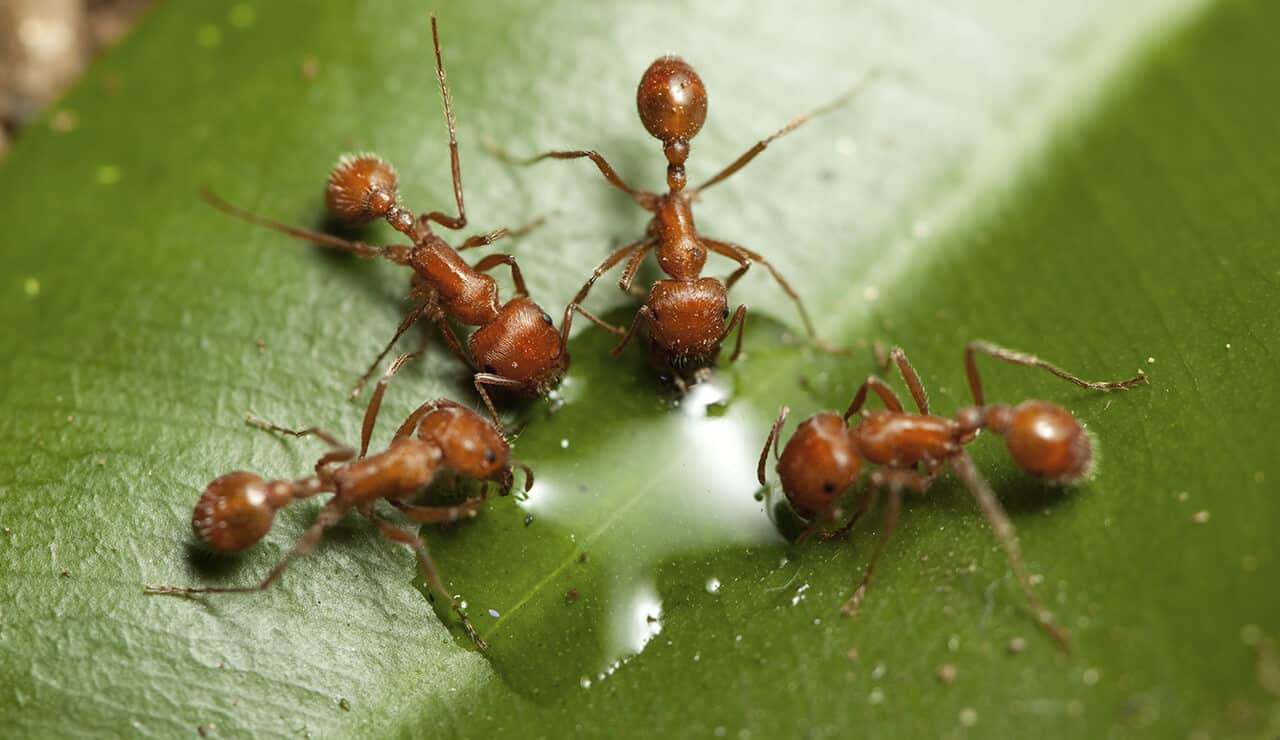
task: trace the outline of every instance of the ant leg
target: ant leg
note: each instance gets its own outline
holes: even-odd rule
[[[736,327],[738,332],[734,350],[730,358],[731,363],[736,361],[740,354],[742,345],[743,333],[745,326],[745,317],[747,308],[744,303],[736,309],[732,317],[726,326],[720,338],[720,342],[723,342]]]
[[[526,386],[519,381],[490,373],[477,373],[473,376],[474,386],[481,397],[493,420],[495,428],[502,432],[503,426],[493,401],[484,387],[485,385],[501,388],[506,388],[516,391],[522,391]]]
[[[633,282],[644,259],[647,255],[651,247],[642,247],[632,254],[625,267],[618,283],[619,287],[625,292],[635,295],[632,288]]]
[[[279,577],[291,561],[310,552],[320,540],[325,530],[339,520],[351,505],[337,497],[326,503],[313,523],[298,540],[293,547],[277,564],[261,582],[254,586],[241,587],[186,588],[171,586],[144,586],[144,593],[159,594],[186,595],[208,593],[250,593],[264,591]]]
[[[363,459],[366,455],[373,430],[379,413],[382,400],[389,382],[399,371],[403,365],[420,354],[415,352],[401,355],[394,360],[377,384],[366,409],[362,424],[361,443],[359,453],[359,459]]]
[[[290,435],[296,437],[315,436],[327,443],[334,450],[318,460],[316,467],[318,474],[322,467],[332,462],[341,461],[354,457],[354,451],[338,440],[332,435],[316,427],[310,427],[300,430],[295,430],[283,427],[251,414],[246,414],[245,419],[246,423],[263,429],[267,431]]]
[[[740,267],[728,276],[725,281],[725,286],[726,292],[731,289],[736,282],[746,273],[749,268],[751,263],[747,260],[743,260],[740,264]]]
[[[1150,383],[1149,379],[1140,369],[1138,375],[1127,380],[1110,382],[1096,382],[1086,381],[1063,370],[1035,356],[999,346],[989,342],[979,340],[968,343],[965,349],[965,364],[972,395],[976,406],[985,406],[983,389],[976,365],[976,353],[982,353],[1011,364],[1041,369],[1083,389],[1104,390],[1127,389],[1141,383]]]
[[[507,238],[514,238],[525,235],[544,224],[547,219],[547,215],[542,215],[530,222],[514,229],[501,228],[489,233],[476,235],[468,238],[454,249],[460,251],[477,247],[486,246],[500,239]]]
[[[424,524],[444,524],[474,517],[484,502],[484,497],[477,496],[468,498],[459,504],[452,506],[427,506],[413,505],[392,499],[390,503],[413,521]]]
[[[613,253],[596,268],[591,276],[575,296],[572,303],[581,304],[586,298],[595,282],[604,274],[630,255],[636,250],[648,251],[654,243],[651,238],[647,237],[620,248]]]
[[[890,359],[895,362],[921,414],[929,415],[929,405],[927,395],[918,374],[900,347],[894,347],[889,354]]]
[[[621,336],[626,332],[622,328],[612,325],[583,308],[578,303],[570,303],[566,307],[561,326],[561,337],[562,343],[567,343],[574,313],[580,314],[599,327],[617,336]]]
[[[617,357],[621,354],[625,347],[632,339],[643,318],[644,319],[652,322],[652,312],[647,303],[639,309],[634,317],[632,322],[620,341],[611,351],[612,357]]]
[[[469,367],[476,368],[472,360],[463,349],[461,342],[446,318],[441,314],[434,319],[438,330],[441,336],[450,350]]]
[[[429,303],[422,303],[409,312],[402,321],[393,336],[358,380],[351,391],[350,399],[354,401],[362,392],[368,381],[382,361],[398,341],[422,316],[430,311],[433,306]]]
[[[292,226],[259,216],[251,212],[233,205],[206,188],[201,188],[200,193],[201,198],[214,208],[240,220],[277,231],[325,247],[351,253],[364,258],[384,257],[398,264],[407,264],[407,257],[410,247],[398,246],[378,247],[362,242],[345,239],[321,232]]]
[[[833,353],[841,353],[846,351],[819,338],[802,299],[792,286],[770,262],[761,255],[740,245],[704,238],[701,241],[711,250],[735,260],[741,264],[745,259],[763,265],[771,274],[783,290],[794,302],[799,312],[807,334],[822,350]]]
[[[851,403],[843,417],[846,423],[852,416],[860,411],[866,401],[868,390],[874,390],[890,411],[901,413],[903,408],[895,392],[882,380],[876,376],[868,376],[866,380],[860,385]]]
[[[485,272],[501,265],[506,265],[510,267],[516,295],[527,297],[529,293],[522,274],[514,257],[506,254],[492,254],[478,261],[473,267],[477,272]]]
[[[846,535],[856,524],[863,517],[874,507],[879,491],[877,487],[871,486],[864,493],[859,503],[859,507],[843,526],[837,529],[819,533],[819,539],[825,541],[835,539]]]
[[[761,453],[757,470],[759,483],[763,486],[767,486],[765,468],[769,449],[772,444],[774,450],[775,462],[779,457],[779,433],[789,414],[789,407],[785,406],[780,407],[778,416],[771,429]]]
[[[691,191],[691,196],[695,197],[702,191],[706,190],[733,175],[766,149],[770,143],[790,133],[814,117],[833,111],[848,102],[866,87],[878,74],[878,70],[873,69],[851,88],[827,103],[794,118],[773,134],[758,142],[732,163],[710,179]]]
[[[1041,605],[1034,592],[1030,578],[1023,563],[1016,533],[1012,524],[989,485],[979,472],[968,453],[960,450],[951,460],[951,468],[956,475],[969,488],[999,543],[1003,546],[1010,564],[1024,592],[1038,624],[1065,652],[1070,648],[1068,634],[1055,622],[1052,612]]]
[[[464,629],[479,649],[484,650],[488,648],[487,644],[480,636],[460,606],[446,590],[427,548],[421,537],[401,529],[383,519],[371,511],[361,512],[381,530],[382,534],[388,539],[407,546],[413,550],[432,592],[451,606],[460,619]]]
[[[882,531],[871,559],[858,586],[850,598],[841,609],[846,616],[855,616],[865,595],[871,575],[895,527],[901,509],[902,493],[899,486],[895,485],[890,490],[885,512]]]
[[[658,196],[653,193],[637,190],[626,184],[604,157],[594,150],[549,151],[526,159],[518,159],[492,141],[483,141],[482,145],[494,156],[503,161],[513,165],[528,166],[546,159],[568,159],[589,158],[612,186],[626,193],[641,207],[650,211],[655,211]]]
[[[443,104],[449,138],[449,143],[453,189],[458,210],[458,217],[453,217],[436,210],[420,217],[424,221],[435,221],[446,228],[453,229],[461,229],[467,224],[461,179],[459,153],[456,137],[456,127],[440,47],[436,19],[433,14],[431,21],[434,51],[436,59],[436,72],[443,100]]]
[[[406,437],[413,433],[417,426],[426,415],[440,408],[451,407],[462,408],[460,404],[448,399],[441,398],[430,400],[425,402],[411,413],[402,424],[393,437],[393,441]]]

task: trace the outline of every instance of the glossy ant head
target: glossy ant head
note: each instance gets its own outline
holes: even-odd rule
[[[384,217],[396,230],[412,235],[413,219],[410,213],[398,205],[398,176],[393,166],[381,157],[371,154],[344,154],[339,160],[329,178],[326,190],[326,205],[330,213],[338,220],[353,224],[361,224]]]
[[[1072,484],[1087,478],[1091,472],[1093,458],[1091,441],[1088,434],[1076,419],[1066,410],[1047,401],[1029,400],[1011,408],[1001,404],[989,406],[986,412],[986,424],[993,432],[1004,436],[1011,456],[1024,470],[1051,483]]]
[[[637,92],[637,108],[643,124],[651,135],[663,142],[665,154],[669,162],[668,177],[671,190],[681,190],[685,183],[684,163],[688,156],[689,142],[700,130],[705,120],[707,108],[706,92],[702,82],[691,66],[679,57],[665,56],[654,61],[642,76]]]
[[[553,319],[528,297],[520,296],[508,301],[502,308],[496,319],[477,329],[469,340],[472,355],[482,372],[500,376],[519,386],[518,391],[528,394],[545,395],[560,382],[567,370],[569,358],[561,333],[554,327]]]
[[[479,480],[506,481],[510,479],[510,448],[500,432],[482,417],[469,409],[459,406],[447,406],[430,411],[419,423],[417,434],[419,438],[437,445],[443,455],[444,465],[456,473]]]
[[[694,281],[670,280],[659,280],[652,286],[645,309],[648,313],[648,329],[651,346],[657,359],[674,370],[688,368],[699,370],[714,365],[725,334],[725,322],[729,315],[725,285],[715,278],[702,278]]]
[[[199,499],[193,513],[192,527],[201,543],[218,552],[234,553],[253,545],[264,537],[272,527],[276,511],[293,499],[289,484],[282,482],[268,482],[256,474],[238,470],[216,478],[206,488]]]
[[[784,449],[777,465],[777,470],[786,497],[797,515],[809,520],[827,518],[843,492],[856,482],[863,465],[844,420],[836,413],[820,413],[800,424]]]

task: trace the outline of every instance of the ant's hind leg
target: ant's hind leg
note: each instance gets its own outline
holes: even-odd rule
[[[547,215],[542,215],[526,224],[514,229],[500,228],[494,231],[470,237],[454,248],[458,251],[490,245],[494,242],[504,238],[516,238],[528,234],[544,224],[547,219]]]
[[[154,594],[189,595],[208,593],[250,593],[264,591],[280,576],[292,560],[307,554],[314,548],[321,538],[325,530],[338,521],[348,509],[349,505],[336,499],[331,499],[321,510],[316,519],[298,540],[293,547],[279,562],[261,582],[254,586],[246,587],[236,587],[186,588],[171,586],[144,586],[144,592]]]
[[[1106,390],[1127,389],[1144,382],[1149,383],[1149,379],[1140,369],[1137,376],[1123,381],[1101,382],[1086,381],[1063,370],[1033,355],[1013,350],[985,341],[972,341],[965,347],[965,362],[968,379],[975,406],[985,406],[984,394],[976,363],[976,353],[982,353],[1011,364],[1041,369],[1083,389]]]
[[[570,159],[589,158],[609,183],[616,188],[626,193],[641,207],[651,211],[655,210],[657,199],[655,194],[633,188],[624,181],[602,155],[593,150],[548,151],[526,159],[519,159],[491,140],[484,140],[481,144],[490,154],[511,165],[528,166],[546,159]]]
[[[332,451],[320,457],[315,466],[316,474],[322,476],[322,472],[328,465],[349,460],[356,456],[356,451],[339,441],[332,435],[316,427],[310,427],[300,430],[295,430],[283,427],[251,414],[246,414],[245,422],[271,432],[286,434],[297,437],[314,436],[320,438],[331,447]]]
[[[379,528],[384,536],[393,541],[410,547],[414,552],[432,593],[450,605],[459,617],[466,632],[479,649],[484,650],[489,647],[481,637],[461,607],[447,591],[425,543],[419,536],[402,530],[370,511],[363,511],[364,515]]]
[[[1013,526],[990,486],[978,471],[967,452],[961,451],[951,458],[951,469],[962,482],[969,488],[995,536],[1005,551],[1011,567],[1022,588],[1039,626],[1066,652],[1070,646],[1067,632],[1057,624],[1051,612],[1041,604],[1035,593],[1021,556],[1018,540]]]

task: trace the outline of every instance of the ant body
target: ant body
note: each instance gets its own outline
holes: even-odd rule
[[[382,258],[414,269],[410,298],[418,305],[408,313],[393,337],[353,388],[352,397],[356,397],[395,342],[423,316],[434,322],[450,349],[474,370],[473,383],[496,424],[501,422],[486,387],[501,388],[519,395],[545,395],[559,383],[567,370],[569,359],[565,344],[571,325],[572,306],[566,310],[559,333],[550,316],[528,297],[527,285],[513,256],[494,253],[469,266],[459,255],[459,251],[488,245],[501,238],[524,232],[538,225],[538,221],[515,231],[504,229],[470,237],[454,248],[432,232],[432,221],[450,230],[467,226],[454,121],[439,42],[435,16],[431,19],[438,81],[441,89],[449,137],[452,179],[458,217],[435,211],[415,217],[399,203],[397,172],[388,162],[373,154],[343,155],[328,179],[325,203],[330,214],[342,223],[361,224],[381,218],[412,241],[412,246],[389,246],[382,248],[272,221],[234,206],[206,191],[203,196],[211,205],[235,217],[333,249],[349,252],[364,258]],[[511,300],[500,304],[497,283],[486,272],[502,265],[510,266],[516,294]],[[450,318],[466,325],[478,327],[469,337],[467,354],[449,322]],[[600,320],[578,308],[578,312],[600,324]]]
[[[527,165],[545,159],[589,158],[612,186],[628,194],[637,205],[654,214],[642,239],[622,247],[601,263],[571,302],[566,315],[584,301],[596,280],[623,260],[627,262],[618,285],[628,293],[644,257],[652,250],[666,277],[655,282],[627,331],[606,326],[622,339],[612,352],[617,356],[642,326],[649,339],[651,364],[681,386],[714,364],[723,341],[737,328],[738,334],[731,362],[740,354],[746,305],[739,305],[730,318],[727,292],[755,262],[764,266],[796,305],[808,335],[820,343],[801,297],[772,264],[759,254],[741,245],[703,237],[696,231],[691,204],[706,190],[732,176],[775,140],[793,131],[813,116],[829,111],[849,100],[858,90],[858,86],[822,107],[798,117],[767,138],[760,141],[724,169],[696,188],[686,190],[685,164],[691,140],[703,126],[708,102],[702,81],[690,65],[676,56],[663,56],[652,63],[641,78],[637,93],[637,109],[646,131],[662,142],[667,162],[667,194],[637,190],[626,183],[597,151],[551,151],[518,163]],[[725,281],[701,276],[709,250],[729,258],[739,266]],[[498,150],[497,154],[511,162],[512,157]]]
[[[1083,481],[1091,473],[1093,458],[1090,436],[1068,411],[1047,401],[1029,400],[1014,406],[986,403],[975,359],[979,353],[1013,364],[1041,369],[1082,388],[1101,390],[1126,389],[1148,380],[1144,374],[1119,382],[1087,382],[1036,357],[977,340],[966,345],[965,364],[974,405],[960,409],[954,418],[931,415],[921,380],[900,347],[890,353],[908,387],[920,413],[906,412],[893,390],[882,379],[871,375],[858,389],[844,416],[821,412],[800,425],[779,456],[779,433],[790,410],[783,405],[762,450],[757,472],[761,485],[766,485],[765,468],[769,449],[772,445],[783,490],[796,513],[818,525],[833,518],[840,495],[857,482],[864,462],[878,464],[853,516],[841,528],[819,535],[829,540],[847,533],[875,504],[879,492],[886,488],[889,494],[880,539],[858,587],[842,610],[852,616],[863,599],[873,570],[897,522],[904,489],[924,494],[948,462],[952,471],[969,488],[1003,548],[1041,627],[1065,649],[1069,646],[1066,632],[1054,623],[1051,613],[1039,604],[1021,558],[1014,528],[993,492],[964,449],[984,428],[1004,437],[1011,456],[1020,468],[1048,483],[1067,485]],[[875,391],[887,408],[883,410],[861,411],[869,391]],[[850,425],[849,420],[860,412],[858,423]]]
[[[430,524],[448,523],[476,516],[484,495],[471,496],[454,506],[416,506],[407,502],[445,472],[482,481],[498,481],[508,494],[513,482],[509,447],[500,431],[473,411],[445,398],[425,402],[407,417],[384,452],[365,457],[387,382],[412,355],[401,355],[379,382],[366,410],[359,453],[316,427],[295,431],[249,416],[246,421],[267,430],[299,437],[316,436],[332,448],[316,462],[314,475],[294,480],[266,480],[253,472],[237,471],[217,477],[203,491],[191,517],[193,530],[202,545],[224,554],[237,553],[260,541],[271,529],[276,512],[293,501],[325,493],[333,494],[313,523],[265,578],[255,586],[194,588],[170,586],[145,586],[145,593],[181,595],[212,593],[249,593],[265,591],[280,576],[291,561],[311,551],[327,529],[353,508],[379,528],[384,537],[412,548],[434,595],[452,605],[469,636],[481,650],[487,647],[455,599],[449,595],[425,544],[419,537],[392,524],[374,510],[375,503],[383,498],[414,522]],[[520,464],[526,475],[525,491],[532,486],[532,473]]]

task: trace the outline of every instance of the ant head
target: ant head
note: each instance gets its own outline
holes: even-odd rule
[[[1057,405],[1044,401],[1030,400],[1011,408],[1001,405],[990,406],[987,411],[987,424],[992,431],[1005,437],[1010,454],[1018,465],[1028,472],[1052,483],[1072,484],[1088,477],[1093,459],[1092,446],[1089,435],[1070,413]]]
[[[469,342],[472,355],[483,372],[499,375],[522,384],[524,393],[544,395],[557,385],[567,370],[569,357],[561,334],[556,328],[551,317],[529,298],[521,296],[508,301],[495,319],[474,332]]]
[[[653,285],[647,303],[649,338],[654,349],[674,368],[694,368],[709,367],[714,364],[723,338],[725,323],[729,315],[726,292],[723,283],[713,278],[702,278],[694,281],[674,280],[659,280]]]
[[[817,517],[829,517],[840,496],[856,482],[861,470],[862,463],[842,417],[832,413],[819,413],[801,424],[786,445],[777,466],[777,471],[786,497],[797,514],[811,520]]]
[[[266,481],[254,473],[236,471],[216,478],[205,489],[195,507],[192,520],[193,529],[201,543],[216,551],[232,553],[245,549],[262,539],[272,527],[276,510],[288,503],[292,497],[287,483]]]
[[[422,419],[418,428],[418,438],[437,444],[443,455],[444,465],[456,473],[478,480],[505,480],[509,473],[510,449],[502,434],[476,412],[460,406],[449,406],[433,410]]]
[[[398,197],[398,176],[392,165],[377,155],[367,154],[344,154],[339,160],[329,178],[326,190],[326,204],[329,211],[335,218],[344,222],[359,224],[385,217],[396,208]]]

